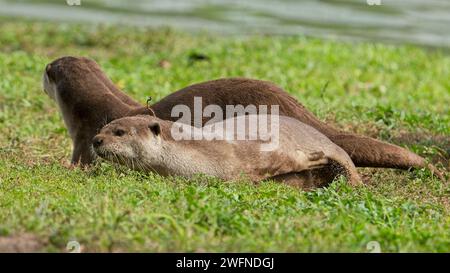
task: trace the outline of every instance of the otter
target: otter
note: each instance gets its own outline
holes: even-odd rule
[[[328,172],[335,172],[333,176],[319,176],[333,178],[342,173],[352,185],[359,185],[361,181],[354,165],[347,153],[314,128],[289,117],[278,116],[273,120],[266,120],[267,126],[271,128],[269,133],[246,129],[245,124],[261,124],[260,115],[251,115],[234,117],[198,128],[157,118],[149,115],[139,115],[137,116],[120,118],[106,125],[93,139],[93,147],[98,156],[110,161],[128,166],[133,169],[147,172],[152,171],[165,176],[181,176],[189,178],[200,173],[216,177],[228,181],[236,180],[244,177],[254,182],[270,179],[285,181],[291,185],[294,181],[298,186],[310,188],[318,184],[310,183],[314,176],[309,174],[313,170]],[[333,180],[319,181],[320,187],[330,183]],[[238,124],[245,126],[240,130]]]
[[[439,176],[439,172],[423,158],[416,154],[398,146],[367,137],[341,131],[321,121],[293,97],[281,88],[271,82],[244,78],[224,78],[191,85],[171,94],[151,106],[158,118],[175,121],[179,118],[171,116],[171,110],[174,106],[182,104],[188,106],[192,111],[194,107],[194,97],[202,97],[202,108],[212,104],[218,105],[225,110],[227,105],[241,105],[245,106],[252,105],[265,105],[269,107],[273,105],[279,105],[279,115],[291,117],[313,127],[326,136],[333,142],[345,150],[357,167],[375,167],[404,169],[428,167]],[[203,117],[203,125],[211,118]],[[190,124],[194,124],[193,116]],[[227,118],[224,111],[223,119]]]
[[[94,160],[96,156],[92,149],[91,140],[103,126],[113,120],[129,115],[134,115],[134,111],[141,113],[146,111],[141,109],[142,105],[138,103],[117,88],[102,71],[96,62],[88,58],[67,56],[55,60],[47,65],[43,77],[43,87],[48,96],[56,102],[62,114],[66,126],[73,143],[73,149],[71,161],[72,165],[84,165],[89,164]]]
[[[194,97],[202,97],[203,108],[213,103],[225,110],[226,105],[241,105],[245,107],[249,105],[265,105],[269,107],[273,105],[279,105],[279,114],[291,117],[315,128],[347,152],[357,167],[375,167],[405,169],[428,167],[434,174],[443,179],[443,175],[433,166],[427,163],[425,159],[416,154],[398,146],[367,137],[341,131],[321,121],[316,117],[294,98],[281,88],[270,82],[244,78],[225,78],[200,83],[188,86],[169,95],[151,106],[157,117],[167,120],[175,121],[179,118],[170,115],[174,106],[182,104],[193,110],[194,106]],[[63,103],[71,107],[72,111],[64,111],[65,120],[80,120],[80,114],[75,112],[82,112],[83,118],[86,122],[95,121],[91,124],[86,124],[82,127],[89,127],[90,133],[75,133],[70,135],[75,142],[84,144],[74,144],[74,151],[71,162],[79,162],[80,154],[84,154],[82,162],[86,164],[91,163],[94,158],[86,143],[90,142],[95,127],[99,131],[104,123],[97,120],[111,121],[116,117],[129,116],[148,113],[152,114],[148,107],[143,106],[119,90],[111,81],[94,61],[86,58],[64,57],[47,66],[47,70],[54,75],[55,79],[50,83],[48,73],[44,73],[44,88],[59,90],[69,89],[72,95],[85,102],[80,104],[83,109],[85,103],[89,107],[90,111],[80,111],[78,106],[74,107],[72,100],[67,100]],[[106,94],[112,94],[118,101],[118,105],[102,100],[90,99],[91,93]],[[52,72],[59,62],[67,68]],[[204,117],[200,126],[207,122],[211,118]],[[112,108],[127,108],[127,104],[130,108],[126,110],[115,110]],[[59,87],[54,81],[65,82]],[[63,74],[64,81],[57,77]],[[52,90],[46,93],[57,93]],[[75,65],[70,68],[72,61]],[[99,108],[99,112],[93,110]],[[81,132],[87,131],[81,128]],[[222,119],[226,118],[225,113]]]

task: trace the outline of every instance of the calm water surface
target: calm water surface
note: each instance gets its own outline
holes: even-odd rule
[[[450,48],[450,0],[273,0],[134,0],[130,1],[112,0],[81,0],[81,6],[68,6],[65,0],[0,0],[0,15],[35,18],[54,20],[99,23],[115,23],[144,26],[169,26],[190,31],[204,30],[232,34],[264,33],[269,34],[304,34],[321,37],[351,38],[400,42]],[[380,1],[382,5],[368,5],[367,1],[375,2]]]

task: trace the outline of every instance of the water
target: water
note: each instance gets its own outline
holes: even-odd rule
[[[254,33],[295,35],[300,34],[322,37],[329,37],[376,40],[418,44],[428,46],[450,48],[450,0],[304,0],[300,1],[290,0],[134,0],[130,1],[114,0],[81,0],[81,6],[68,6],[65,0],[0,0],[0,15],[67,21],[98,23],[114,23],[144,26],[169,26],[190,31],[205,30],[230,34],[245,34]],[[367,5],[371,2],[381,1],[381,5]]]

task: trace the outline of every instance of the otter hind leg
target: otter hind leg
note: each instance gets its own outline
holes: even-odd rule
[[[326,187],[332,183],[337,178],[341,175],[345,176],[351,185],[358,185],[359,177],[355,169],[333,159],[328,158],[324,155],[321,157],[315,154],[310,156],[319,161],[326,159],[326,165],[315,165],[318,167],[308,169],[303,171],[287,173],[269,178],[275,181],[285,183],[285,184],[306,190],[314,190],[314,189]],[[311,162],[317,162],[316,160]]]
[[[309,170],[313,169],[322,168],[326,166],[329,162],[329,160],[322,151],[318,151],[309,153],[307,154],[301,150],[297,150],[297,155],[296,159],[297,159],[299,163],[303,168],[300,168],[299,171],[302,170]]]
[[[325,155],[322,151],[317,151],[319,152],[313,152],[308,154],[308,159],[314,161],[322,159],[326,156]]]

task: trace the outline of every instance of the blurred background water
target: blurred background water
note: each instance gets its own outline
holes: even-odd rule
[[[229,34],[276,34],[289,35],[303,34],[321,37],[332,37],[408,43],[437,47],[450,48],[450,0],[281,0],[133,0],[129,1],[115,0],[80,0],[81,6],[69,6],[66,2],[78,2],[75,0],[0,0],[0,15],[7,16],[67,21],[98,23],[114,23],[143,26],[169,26],[190,31],[200,31],[205,30]],[[369,5],[368,2],[381,2],[380,5]]]

